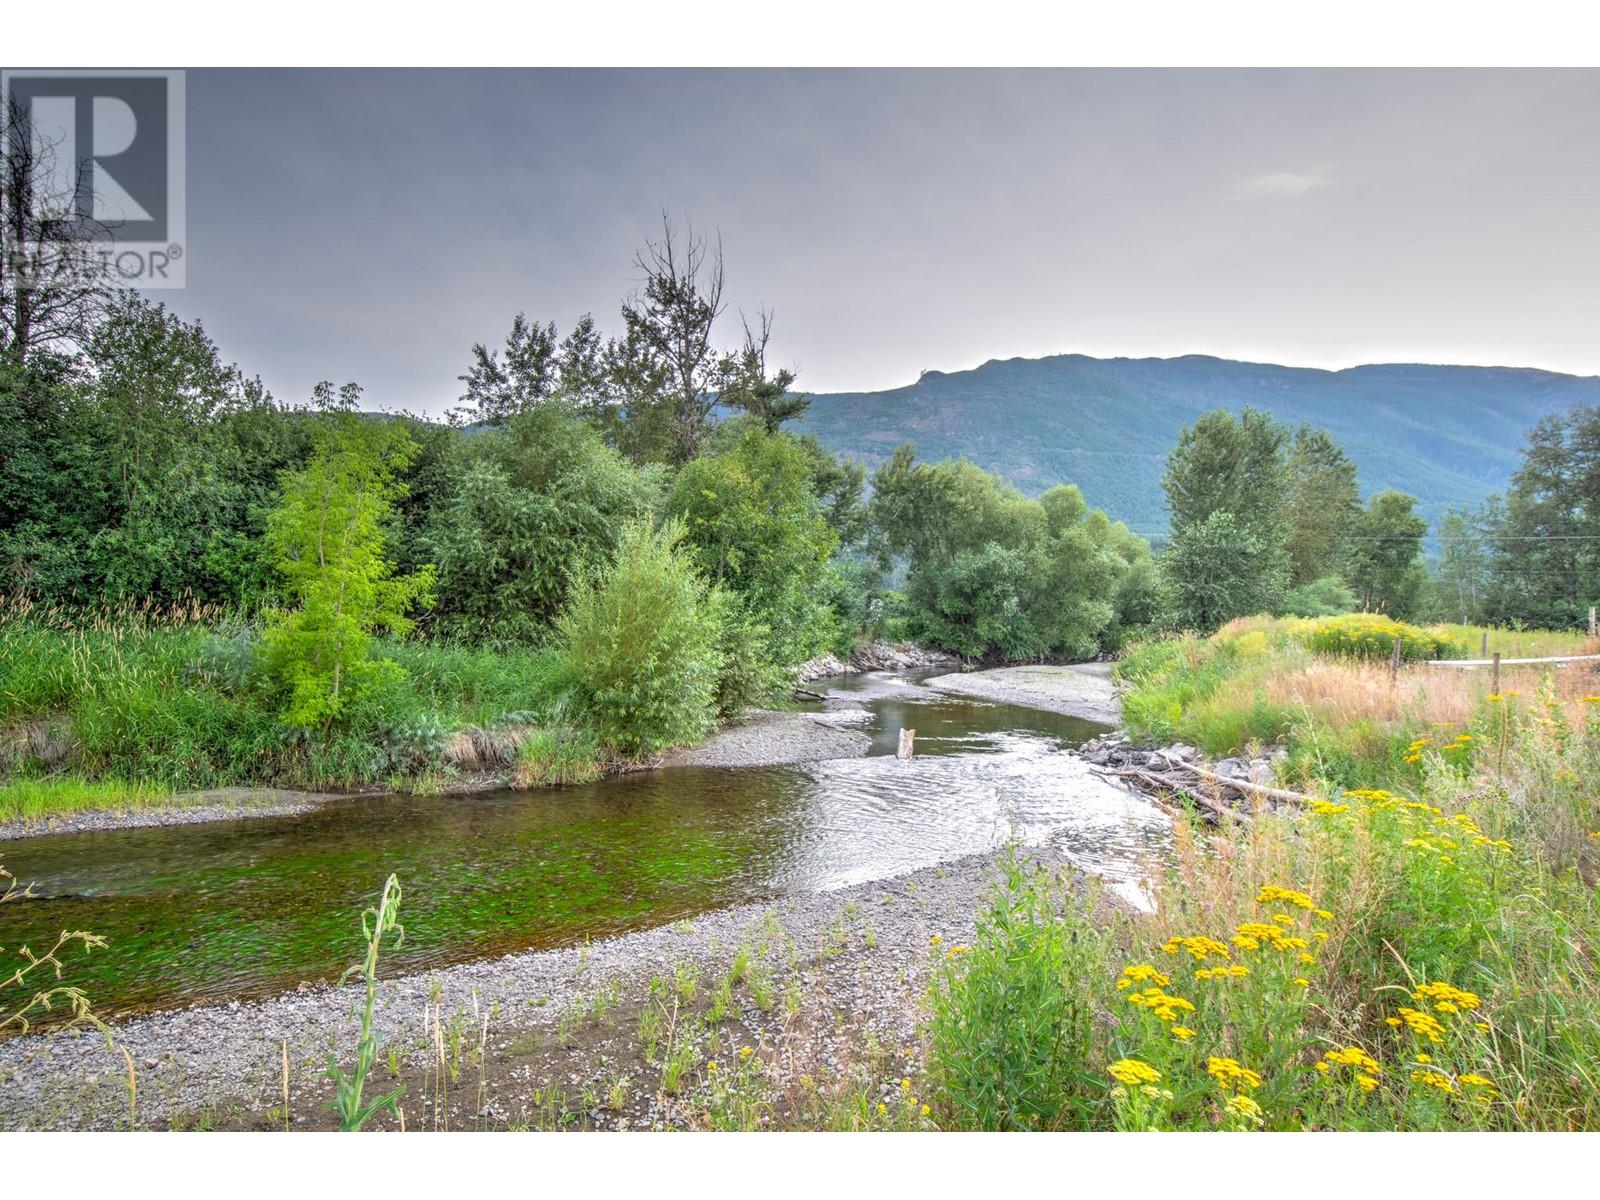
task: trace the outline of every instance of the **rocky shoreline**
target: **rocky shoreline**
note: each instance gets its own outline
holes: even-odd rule
[[[797,679],[802,684],[833,676],[874,671],[911,670],[953,664],[961,661],[955,656],[906,643],[895,644],[879,642],[856,647],[844,661],[830,653],[810,660],[799,667]]]

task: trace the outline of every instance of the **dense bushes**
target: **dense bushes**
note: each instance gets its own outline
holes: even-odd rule
[[[1352,613],[1294,626],[1294,635],[1317,653],[1367,659],[1390,659],[1397,641],[1400,645],[1402,661],[1421,661],[1464,656],[1466,647],[1447,633],[1405,624],[1376,613]]]
[[[438,604],[431,620],[435,628],[454,636],[496,640],[541,640],[548,636],[574,578],[608,560],[622,526],[652,512],[660,486],[659,471],[636,469],[603,443],[594,428],[551,407],[519,413],[501,428],[483,431],[454,444],[449,478],[420,536],[425,555],[438,567]]]
[[[641,754],[695,741],[714,725],[723,657],[720,648],[727,600],[700,577],[680,544],[684,534],[682,523],[672,522],[658,530],[639,522],[625,528],[610,566],[580,578],[557,625],[564,675],[575,713],[607,745],[624,754]]]
[[[1084,658],[1117,645],[1130,629],[1146,628],[1162,619],[1166,593],[1150,565],[1146,543],[1087,504],[1076,487],[1058,486],[1033,501],[965,460],[918,464],[910,447],[902,447],[874,477],[873,517],[881,536],[879,551],[885,566],[893,556],[905,559],[905,617],[911,636],[967,657],[1017,661],[1052,656]]]

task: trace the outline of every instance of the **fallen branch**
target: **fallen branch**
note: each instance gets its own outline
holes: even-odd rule
[[[1140,779],[1150,785],[1175,793],[1187,795],[1210,811],[1216,818],[1226,817],[1247,824],[1250,817],[1225,805],[1184,781],[1138,768],[1128,768],[1118,772],[1120,776]]]
[[[1191,772],[1204,779],[1217,784],[1284,803],[1308,806],[1314,801],[1313,797],[1300,793],[1222,776],[1188,763],[1177,761],[1158,751],[1159,756],[1171,767],[1181,770]]]

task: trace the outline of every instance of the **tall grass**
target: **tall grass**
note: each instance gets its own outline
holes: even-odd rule
[[[311,787],[355,786],[441,770],[451,735],[466,728],[538,722],[556,706],[557,660],[553,652],[530,648],[470,648],[444,642],[386,641],[381,652],[402,666],[404,676],[363,696],[340,726],[310,735],[286,728],[277,718],[278,700],[259,665],[257,625],[194,607],[171,611],[132,606],[75,614],[0,601],[0,770],[26,776],[64,768],[89,781],[135,778],[169,789],[264,783]],[[70,752],[65,762],[41,762],[19,730],[41,720],[61,723]]]
[[[933,1045],[950,1044],[1011,985],[1026,997],[1052,972],[1070,995],[1111,996],[1087,1043],[1069,1037],[1070,1063],[1051,1063],[1050,1078],[1095,1081],[1084,1089],[1057,1084],[1036,1123],[1060,1128],[1179,1129],[1592,1129],[1600,1126],[1600,795],[1600,699],[1572,707],[1548,681],[1525,696],[1480,697],[1459,733],[1419,746],[1415,788],[1338,790],[1329,780],[1312,781],[1322,799],[1309,810],[1255,811],[1246,824],[1178,824],[1170,858],[1151,865],[1154,914],[1120,922],[1104,940],[1078,938],[1086,908],[1049,921],[1085,951],[1063,972],[1058,940],[1036,927],[1024,938],[1013,937],[1010,920],[987,920],[971,953],[952,959],[934,1007]],[[965,1124],[987,1095],[1037,1095],[1037,1048],[1049,1023],[1016,1010],[989,1023],[995,1046],[974,1045],[983,1062],[944,1072],[947,1117]],[[995,911],[1016,918],[1038,911],[1038,901],[1011,885],[995,899]]]
[[[40,778],[21,778],[0,782],[0,821],[43,819],[85,810],[132,809],[154,805],[169,799],[171,794],[167,789],[148,784],[132,783],[117,779],[88,779],[69,775]]]
[[[1255,745],[1281,744],[1291,752],[1282,776],[1290,783],[1321,777],[1346,786],[1420,785],[1420,747],[1465,731],[1492,687],[1491,673],[1406,662],[1393,676],[1381,653],[1371,656],[1338,649],[1317,649],[1325,642],[1308,636],[1308,629],[1325,623],[1259,617],[1233,622],[1208,639],[1189,635],[1134,646],[1115,669],[1123,688],[1124,723],[1132,733],[1157,742],[1188,741],[1214,756],[1240,753]],[[1576,664],[1551,674],[1544,667],[1507,667],[1501,673],[1502,692],[1532,695],[1549,673],[1553,695],[1569,722],[1583,723],[1584,697],[1600,689],[1591,670]],[[1569,641],[1563,649],[1582,649]]]

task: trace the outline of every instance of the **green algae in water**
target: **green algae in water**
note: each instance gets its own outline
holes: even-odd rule
[[[392,870],[406,887],[406,939],[382,964],[391,976],[522,950],[564,946],[690,916],[729,904],[894,875],[996,846],[1010,836],[1055,836],[1089,865],[1134,857],[1160,835],[1161,819],[1148,806],[1095,779],[1081,760],[1058,752],[1101,727],[1036,711],[942,697],[903,688],[888,696],[866,694],[876,752],[891,744],[901,723],[918,727],[918,757],[906,763],[882,756],[781,768],[662,770],[556,790],[452,796],[354,798],[296,816],[40,837],[9,844],[5,861],[41,898],[5,907],[0,945],[41,944],[64,928],[93,930],[109,939],[108,949],[69,958],[66,982],[85,988],[102,1014],[261,994],[336,977],[361,953],[356,916]]]

